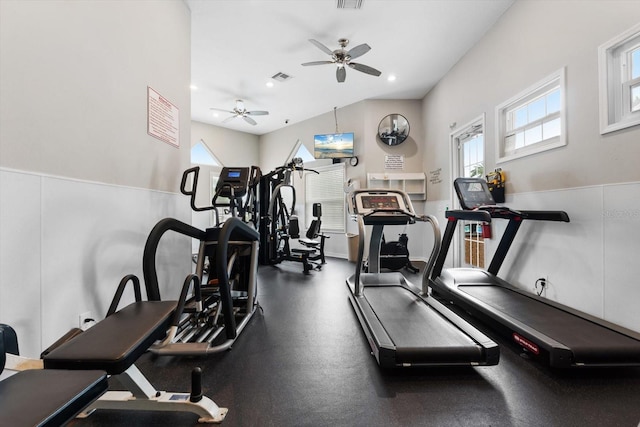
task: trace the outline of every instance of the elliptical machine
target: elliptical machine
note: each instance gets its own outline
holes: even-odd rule
[[[153,228],[146,242],[143,259],[143,272],[149,300],[161,300],[155,263],[158,244],[165,233],[171,231],[199,240],[199,248],[194,260],[196,264],[195,273],[188,276],[183,285],[178,306],[179,313],[175,316],[165,340],[149,348],[152,353],[160,355],[203,355],[228,350],[248,323],[259,306],[257,298],[257,277],[258,251],[260,235],[256,229],[258,207],[257,188],[261,174],[258,167],[223,168],[210,205],[202,207],[196,206],[196,195],[199,171],[199,166],[185,170],[183,174],[180,191],[189,197],[192,209],[196,211],[212,210],[215,214],[215,226],[204,231],[172,218],[163,219]],[[221,222],[220,208],[231,217]],[[188,188],[189,177],[192,183]]]

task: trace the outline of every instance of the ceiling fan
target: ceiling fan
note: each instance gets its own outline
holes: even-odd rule
[[[331,56],[331,60],[308,62],[301,65],[306,66],[329,64],[336,64],[338,67],[336,73],[337,81],[340,83],[344,82],[346,77],[346,65],[356,70],[375,76],[380,76],[381,72],[369,66],[353,62],[351,60],[359,57],[366,53],[372,48],[367,44],[361,44],[347,51],[346,47],[350,41],[346,38],[342,38],[338,40],[340,48],[333,51],[317,40],[311,39],[309,41],[325,53]]]
[[[233,115],[223,120],[223,123],[229,122],[231,120],[237,117],[241,117],[247,122],[252,125],[256,125],[258,123],[249,116],[269,115],[269,111],[247,111],[242,100],[236,100],[236,105],[232,110],[228,110],[215,108],[211,108],[209,110],[225,112]]]

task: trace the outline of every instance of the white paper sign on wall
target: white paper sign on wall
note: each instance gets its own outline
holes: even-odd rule
[[[404,156],[402,155],[386,155],[385,157],[385,161],[384,168],[387,170],[403,170],[404,168]]]
[[[177,107],[149,86],[148,88],[148,120],[147,127],[149,135],[176,147],[180,147],[179,134],[179,111]]]

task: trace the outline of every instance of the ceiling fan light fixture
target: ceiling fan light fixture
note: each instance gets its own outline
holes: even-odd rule
[[[344,83],[346,76],[346,66],[369,75],[376,76],[382,75],[380,71],[367,65],[359,63],[351,62],[351,60],[361,56],[368,52],[371,48],[368,44],[364,43],[357,46],[349,50],[345,50],[350,41],[344,37],[338,40],[340,48],[333,51],[320,42],[314,39],[309,39],[309,41],[322,51],[331,56],[331,60],[307,62],[302,64],[304,66],[311,66],[327,64],[337,64],[337,69],[336,78],[339,83]]]
[[[226,123],[237,117],[241,117],[248,123],[255,126],[258,123],[249,116],[260,116],[269,115],[269,111],[258,110],[248,111],[245,107],[243,100],[238,99],[234,108],[231,110],[215,108],[210,108],[210,110],[214,111],[214,117],[217,117],[216,111],[221,112],[232,114],[221,122]]]

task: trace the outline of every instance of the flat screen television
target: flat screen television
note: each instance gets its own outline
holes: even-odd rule
[[[349,133],[320,134],[314,136],[314,159],[320,159],[350,158],[354,156],[354,132]]]

